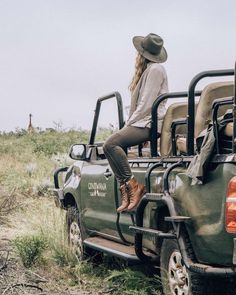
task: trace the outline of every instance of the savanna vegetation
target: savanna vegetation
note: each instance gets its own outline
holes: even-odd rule
[[[17,130],[16,132],[0,134],[0,294],[112,294],[116,295],[131,294],[147,295],[160,294],[160,280],[157,275],[149,274],[137,266],[127,266],[125,262],[116,260],[106,256],[100,262],[77,261],[68,248],[65,230],[65,212],[56,207],[54,203],[52,178],[54,169],[61,166],[69,165],[72,161],[67,155],[70,145],[77,142],[88,142],[89,133],[83,130],[62,132],[54,131],[28,134],[25,130]],[[112,130],[100,129],[98,140],[102,140],[110,134]]]

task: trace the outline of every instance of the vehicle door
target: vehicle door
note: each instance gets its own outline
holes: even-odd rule
[[[92,130],[89,142],[89,147],[88,151],[89,155],[89,160],[84,164],[81,179],[81,198],[83,221],[89,230],[113,236],[118,236],[116,224],[117,216],[116,210],[117,206],[117,183],[113,173],[109,166],[108,162],[105,157],[102,146],[105,138],[107,138],[114,132],[122,127],[124,123],[122,102],[119,93],[116,92],[109,95],[98,99],[96,107]],[[118,116],[107,116],[107,114],[114,110],[114,101],[117,101]],[[101,102],[106,101],[103,105],[100,114]],[[104,124],[105,120],[107,124]]]

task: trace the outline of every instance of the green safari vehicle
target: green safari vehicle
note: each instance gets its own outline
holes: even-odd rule
[[[95,141],[101,105],[105,101],[111,99],[117,103],[119,128],[124,126],[122,99],[119,93],[115,92],[98,99],[89,143],[74,144],[70,149],[70,157],[75,160],[71,166],[58,169],[54,174],[56,204],[67,211],[68,238],[71,248],[78,257],[83,258],[85,253],[92,255],[102,252],[131,261],[159,266],[165,295],[236,294],[236,133],[236,120],[235,69],[203,71],[191,80],[188,91],[168,93],[159,96],[153,104],[150,147],[131,148],[127,152],[129,162],[135,177],[146,185],[146,192],[135,211],[118,214],[116,210],[120,204],[120,194],[117,183],[103,152],[103,143]],[[161,138],[157,139],[157,112],[159,104],[166,99],[175,100],[168,108],[163,122]],[[217,82],[208,83],[203,90],[196,90],[199,80],[211,77],[218,77]],[[191,177],[190,166],[194,173],[202,169],[203,179]],[[59,177],[64,174],[63,184],[59,186]],[[229,76],[230,81],[225,81],[225,76]],[[209,142],[212,148],[208,150]],[[197,180],[203,180],[200,184]]]

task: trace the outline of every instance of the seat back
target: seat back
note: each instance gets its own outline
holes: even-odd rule
[[[167,110],[163,121],[161,134],[160,143],[160,153],[162,157],[168,156],[171,155],[172,151],[171,134],[171,125],[174,120],[182,118],[186,118],[187,114],[188,105],[187,102],[182,102],[178,103],[174,103],[169,106]],[[186,125],[181,125],[176,127],[176,134],[186,134]]]
[[[215,99],[233,96],[234,87],[234,83],[230,81],[226,81],[228,82],[215,82],[207,85],[203,90],[199,100],[198,106],[196,111],[195,122],[195,138],[207,127],[209,123],[212,119],[212,104]],[[219,110],[218,115],[221,116],[224,114],[228,107],[229,106],[222,106]]]

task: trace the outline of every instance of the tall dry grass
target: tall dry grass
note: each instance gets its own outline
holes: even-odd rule
[[[4,226],[0,219],[1,233],[13,241],[18,241],[19,255],[23,255],[28,267],[31,267],[48,279],[47,288],[52,293],[68,288],[80,294],[84,291],[94,294],[102,294],[127,295],[131,294],[148,295],[161,294],[159,278],[154,276],[150,277],[145,275],[137,269],[127,268],[124,263],[105,256],[104,262],[98,265],[85,261],[79,263],[71,253],[67,243],[67,236],[65,230],[65,211],[55,207],[54,198],[50,189],[53,185],[53,170],[60,166],[69,165],[72,161],[67,157],[67,152],[71,144],[77,142],[87,142],[89,134],[85,132],[74,132],[67,132],[34,134],[30,135],[26,133],[0,135],[0,185],[9,197],[9,202],[14,205],[14,210],[2,216],[2,220],[6,220],[7,215],[11,222]],[[107,131],[99,134],[100,140],[108,136]],[[36,253],[29,259],[28,253]],[[31,247],[39,247],[38,251]],[[0,200],[0,213],[1,211],[1,198]],[[47,246],[44,247],[44,240]]]

